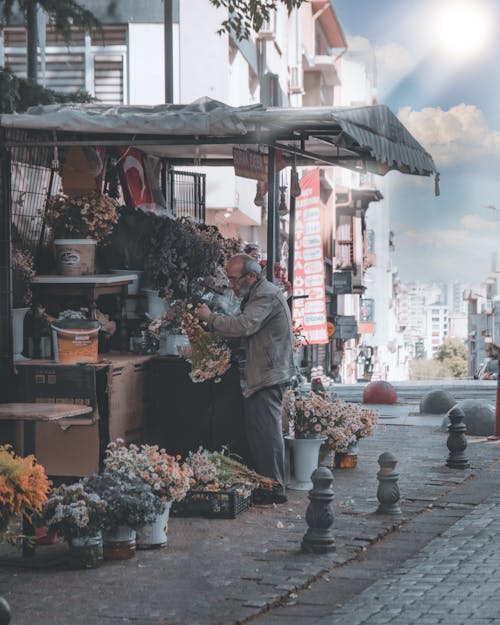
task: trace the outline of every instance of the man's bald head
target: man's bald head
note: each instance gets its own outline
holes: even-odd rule
[[[261,268],[259,263],[253,258],[246,254],[238,254],[231,257],[227,264],[226,270],[230,286],[238,297],[247,295],[250,289],[261,277]]]

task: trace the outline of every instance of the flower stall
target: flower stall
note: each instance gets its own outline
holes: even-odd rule
[[[224,240],[215,229],[203,224],[203,211],[192,211],[191,219],[177,218],[167,183],[173,166],[234,165],[234,149],[244,147],[265,152],[267,170],[258,173],[268,181],[267,248],[267,276],[274,279],[279,246],[276,156],[278,149],[286,165],[317,165],[323,162],[384,172],[393,169],[427,175],[434,171],[432,160],[385,107],[362,107],[353,111],[338,109],[266,109],[260,106],[234,108],[205,98],[191,105],[110,108],[101,104],[37,107],[24,114],[1,115],[2,150],[0,154],[0,220],[5,237],[0,242],[0,319],[2,340],[0,348],[1,401],[71,401],[92,407],[92,415],[61,424],[36,424],[37,453],[49,475],[83,477],[103,469],[107,444],[116,438],[164,447],[169,455],[186,454],[200,446],[212,450],[227,446],[245,459],[246,451],[242,431],[242,401],[237,368],[229,364],[232,347],[207,334],[187,315],[179,327],[190,340],[176,354],[160,355],[158,351],[164,336],[172,333],[166,319],[166,298],[193,302],[226,297],[220,291],[221,266],[236,249],[234,242]],[[22,356],[31,360],[13,359],[12,341],[11,245],[15,242],[32,253],[37,276],[29,277],[34,309],[24,325]],[[99,325],[97,352],[94,338],[86,324],[61,324],[60,315],[70,309]],[[55,242],[64,238],[66,247],[54,253]],[[150,303],[162,307],[145,318]],[[380,141],[381,128],[389,129],[384,142]],[[290,289],[280,268],[284,291]],[[60,362],[62,352],[73,360]],[[294,212],[295,198],[290,199],[290,212]],[[158,328],[158,338],[151,330],[151,323]],[[1,424],[2,438],[9,438]],[[95,260],[87,253],[95,249]],[[235,305],[226,298],[224,305]]]

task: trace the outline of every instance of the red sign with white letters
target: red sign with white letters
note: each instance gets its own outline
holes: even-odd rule
[[[309,344],[321,344],[328,343],[328,336],[326,310],[324,263],[321,229],[320,169],[315,169],[300,180],[301,194],[296,201],[296,214],[294,248],[293,294],[299,298],[293,300],[293,319],[296,325],[302,327],[302,334],[307,340]]]

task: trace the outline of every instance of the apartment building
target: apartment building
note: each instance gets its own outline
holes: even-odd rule
[[[434,358],[440,345],[449,337],[449,310],[447,305],[431,304],[430,306],[426,306],[424,310],[425,318],[425,328],[424,343],[426,352],[429,358]]]

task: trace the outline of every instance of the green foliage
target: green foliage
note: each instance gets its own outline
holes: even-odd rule
[[[449,379],[452,377],[446,366],[435,360],[416,360],[411,363],[410,372],[410,380],[428,380]]]
[[[96,100],[91,95],[83,91],[78,91],[72,94],[62,94],[46,88],[27,80],[18,77],[10,70],[6,68],[0,68],[0,113],[25,112],[30,106],[70,102],[91,102]]]
[[[56,29],[63,37],[67,44],[70,40],[72,26],[80,27],[89,31],[101,29],[101,24],[91,11],[83,7],[74,0],[0,0],[0,8],[3,21],[8,24],[11,19],[13,11],[18,6],[26,18],[28,12],[30,7],[37,5],[45,11],[49,16]],[[111,2],[109,10],[112,11],[116,2]]]
[[[8,69],[0,68],[0,113],[10,113],[19,110],[20,92],[20,79],[16,76]]]
[[[450,338],[444,341],[442,345],[438,348],[435,359],[429,360],[416,360],[411,364],[410,380],[454,379],[462,379],[467,377],[467,349],[460,339]]]
[[[448,368],[453,378],[461,379],[467,377],[467,349],[463,343],[463,342],[455,338],[447,338],[438,349],[436,356],[436,359]]]
[[[305,0],[208,0],[216,8],[224,7],[228,9],[229,17],[221,23],[221,27],[218,32],[220,34],[227,32],[235,35],[238,40],[248,39],[253,31],[259,31],[263,24],[270,19],[271,12],[276,10],[278,5],[281,3],[285,5],[289,13],[295,8],[300,6]]]
[[[458,358],[467,359],[467,350],[463,342],[458,339],[454,338],[447,338],[439,347],[436,354],[436,359],[441,362],[453,358]]]

